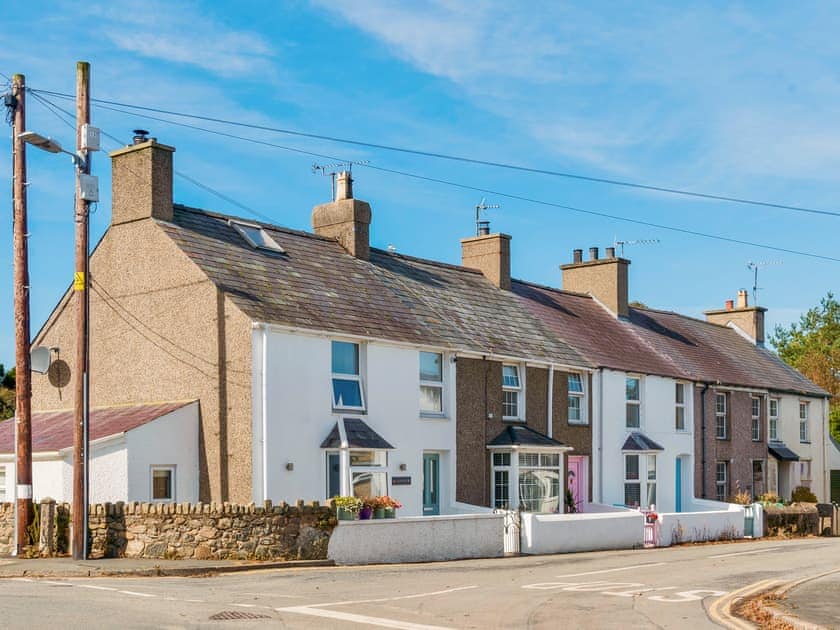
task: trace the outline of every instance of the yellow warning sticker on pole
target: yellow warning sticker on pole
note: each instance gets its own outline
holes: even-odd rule
[[[85,272],[75,272],[74,277],[74,291],[85,291]]]

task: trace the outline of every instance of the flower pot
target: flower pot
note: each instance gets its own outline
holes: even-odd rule
[[[385,508],[383,507],[378,507],[380,508],[375,508],[373,511],[373,518],[376,519],[384,519],[385,517]]]
[[[392,507],[389,507],[384,509],[384,518],[388,519],[392,519],[396,518],[396,509]]]
[[[345,508],[339,507],[337,509],[337,520],[355,520],[355,513]]]
[[[372,508],[367,506],[363,506],[359,513],[359,520],[370,520],[372,515]]]

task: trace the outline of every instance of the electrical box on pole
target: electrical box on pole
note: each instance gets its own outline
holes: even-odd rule
[[[81,141],[80,148],[84,151],[100,151],[100,129],[90,124],[83,124],[81,130]]]
[[[98,178],[99,177],[82,173],[79,176],[79,183],[81,199],[88,202],[99,202],[99,191]]]

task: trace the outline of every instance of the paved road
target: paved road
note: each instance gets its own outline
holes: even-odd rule
[[[789,591],[785,600],[780,603],[780,608],[793,615],[824,626],[830,628],[840,628],[840,573],[834,573],[819,579],[807,582]],[[835,568],[840,569],[840,559],[837,560]]]
[[[795,541],[763,541],[652,550],[627,551],[411,565],[258,571],[207,578],[138,578],[0,579],[0,626],[7,628],[55,627],[186,628],[358,628],[374,626],[417,630],[421,628],[714,628],[705,611],[716,597],[760,580],[772,578],[790,580],[836,568],[840,539],[807,539]]]

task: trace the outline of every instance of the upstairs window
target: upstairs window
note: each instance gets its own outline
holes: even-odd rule
[[[778,431],[779,409],[779,399],[769,399],[769,440],[773,441],[778,440]]]
[[[637,377],[626,377],[626,428],[639,428],[641,415],[640,411],[641,407],[641,379]]]
[[[716,393],[715,400],[715,418],[716,438],[723,440],[728,439],[727,398],[727,394],[723,393]]]
[[[753,441],[760,441],[761,437],[761,399],[758,397],[751,397],[751,433]]]
[[[585,402],[585,396],[583,375],[579,373],[570,373],[568,377],[568,422],[571,424],[587,424]]]
[[[686,431],[686,385],[683,383],[675,383],[675,429],[678,431]]]
[[[419,374],[420,380],[420,410],[422,415],[442,415],[444,411],[443,400],[443,357],[442,353],[420,352]]]
[[[264,228],[259,225],[232,220],[228,222],[252,247],[274,251],[281,253],[285,253],[285,251]]]
[[[523,418],[524,414],[522,395],[523,388],[519,365],[514,365],[504,364],[502,370],[503,402],[503,419],[510,420],[519,420]]]
[[[810,442],[810,437],[808,417],[809,413],[809,404],[806,402],[799,402],[799,423],[800,443],[806,443]]]
[[[357,343],[338,341],[332,341],[332,376],[333,408],[339,410],[365,410],[362,382],[360,371],[360,347]]]

